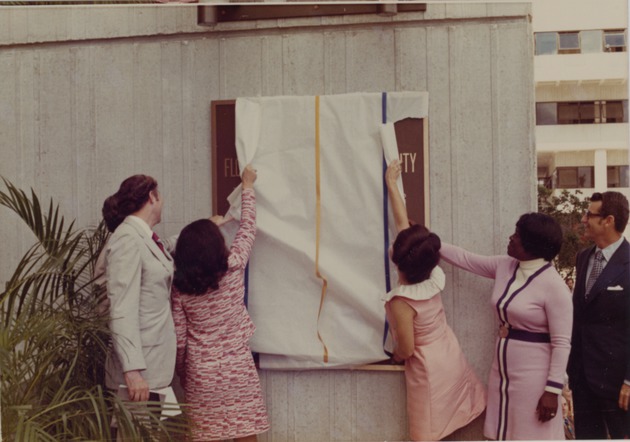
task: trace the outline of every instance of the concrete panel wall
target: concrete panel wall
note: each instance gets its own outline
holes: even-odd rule
[[[46,21],[40,12],[17,7],[0,13],[0,174],[26,190],[32,186],[43,199],[54,197],[69,218],[76,218],[80,227],[97,224],[103,199],[114,192],[122,179],[137,172],[156,176],[166,202],[158,234],[173,234],[191,220],[211,214],[210,101],[244,96],[330,94],[363,91],[427,90],[431,96],[429,117],[431,226],[442,238],[481,253],[503,253],[519,214],[535,209],[534,104],[531,28],[528,4],[505,4],[429,4],[426,13],[399,14],[393,17],[363,16],[280,20],[198,27],[191,8],[157,10],[132,7],[107,9],[102,16],[74,8],[56,8]],[[260,372],[273,427],[262,441],[399,440],[407,439],[404,378],[401,372],[339,371]],[[443,297],[449,321],[479,376],[485,379],[490,366],[495,325],[488,304],[491,282],[446,267],[448,285]],[[4,208],[0,212],[0,238],[5,252],[0,263],[0,281],[5,281],[33,238]],[[481,439],[480,420],[450,437],[455,440]]]

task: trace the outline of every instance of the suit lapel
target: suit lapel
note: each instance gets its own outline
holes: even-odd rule
[[[143,239],[153,254],[166,268],[170,268],[172,265],[172,259],[170,255],[166,249],[163,253],[157,244],[152,238],[148,238],[145,236],[143,236]]]
[[[630,247],[629,243],[625,239],[606,265],[601,274],[595,282],[591,290],[591,294],[588,299],[587,304],[591,302],[601,294],[605,292],[607,287],[613,285],[620,275],[627,271],[628,267]]]
[[[138,226],[133,222],[128,222],[128,225],[132,226],[134,229],[142,239],[151,252],[162,264],[169,272],[172,267],[172,259],[169,252],[163,253],[159,247],[153,239],[148,237],[145,231],[144,231]]]

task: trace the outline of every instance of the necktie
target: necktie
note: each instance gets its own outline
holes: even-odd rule
[[[603,264],[604,258],[602,252],[598,250],[595,255],[594,260],[593,267],[589,276],[586,286],[585,297],[588,298],[591,289],[597,279],[600,275],[603,269]]]
[[[165,255],[166,257],[166,254],[164,246],[159,237],[154,231],[152,237],[152,238],[156,243],[160,249]]]

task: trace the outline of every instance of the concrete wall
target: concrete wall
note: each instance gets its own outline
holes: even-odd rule
[[[76,218],[79,227],[98,223],[102,202],[129,174],[144,173],[157,177],[166,203],[158,234],[174,234],[189,221],[210,214],[211,200],[210,101],[244,96],[330,94],[363,91],[427,90],[431,96],[429,117],[431,226],[443,239],[485,254],[503,253],[519,214],[535,209],[534,100],[530,4],[429,4],[426,13],[400,13],[394,17],[364,16],[276,20],[197,27],[196,9],[184,6],[8,8],[0,9],[0,174],[24,189],[33,188],[45,200],[53,196],[67,218]],[[402,372],[337,371],[260,372],[273,427],[262,441],[406,440],[404,377]],[[449,321],[479,376],[485,379],[490,366],[495,326],[488,304],[491,282],[446,267],[448,285],[443,298]],[[0,242],[3,246],[0,281],[6,281],[21,254],[32,244],[32,237],[7,209],[0,209]],[[481,439],[480,420],[450,437],[456,440]]]

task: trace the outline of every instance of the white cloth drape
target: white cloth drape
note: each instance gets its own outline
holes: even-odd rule
[[[424,118],[428,112],[428,94],[419,92],[396,92],[392,93],[360,93],[313,97],[274,97],[238,98],[236,104],[236,148],[241,171],[249,162],[258,170],[258,179],[256,183],[258,232],[248,271],[248,309],[258,329],[251,341],[252,350],[260,353],[260,363],[262,368],[313,368],[349,366],[374,362],[388,358],[383,350],[385,314],[381,298],[398,280],[388,258],[388,239],[394,240],[393,219],[387,213],[383,158],[385,152],[388,162],[398,155],[392,125],[383,125],[407,118]],[[238,188],[230,197],[230,214],[239,219],[240,194]]]

